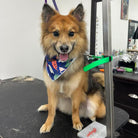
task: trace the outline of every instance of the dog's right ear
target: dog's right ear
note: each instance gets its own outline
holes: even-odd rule
[[[44,4],[42,12],[42,19],[44,22],[48,22],[51,17],[57,13],[47,4]]]

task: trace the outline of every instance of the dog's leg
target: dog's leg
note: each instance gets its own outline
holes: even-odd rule
[[[103,118],[106,114],[106,110],[105,105],[106,104],[102,103],[101,104],[98,108],[96,112],[96,114],[89,118],[93,121],[97,120],[96,119],[96,117],[101,118]]]
[[[58,99],[56,93],[54,92],[49,91],[48,87],[47,89],[48,95],[48,116],[46,121],[42,126],[40,129],[40,133],[45,133],[50,132],[51,129],[53,124],[56,111],[57,103]]]
[[[36,110],[39,112],[43,111],[47,111],[48,109],[48,104],[44,104],[46,105],[42,105]]]
[[[102,102],[97,111],[96,116],[99,118],[103,118],[106,114],[106,108],[104,102]]]
[[[80,120],[79,113],[79,109],[81,101],[82,101],[80,92],[82,91],[79,89],[75,91],[72,95],[72,116],[73,128],[77,130],[81,130],[83,126],[83,125]]]
[[[96,120],[96,116],[92,116],[90,119],[91,121],[95,121]]]

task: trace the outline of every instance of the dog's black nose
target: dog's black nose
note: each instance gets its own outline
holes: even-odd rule
[[[70,49],[69,48],[67,45],[64,45],[60,46],[61,53],[62,52],[66,52]]]

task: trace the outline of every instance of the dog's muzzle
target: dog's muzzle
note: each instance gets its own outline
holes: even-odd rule
[[[60,46],[60,49],[61,53],[68,53],[69,49],[69,46],[65,45],[61,45],[63,46]]]

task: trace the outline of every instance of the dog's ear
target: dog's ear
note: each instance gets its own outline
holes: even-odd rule
[[[44,22],[48,22],[50,18],[56,14],[56,13],[48,4],[44,4],[42,11],[42,19]]]
[[[71,14],[79,21],[82,21],[84,16],[84,13],[83,6],[84,5],[80,4],[72,11],[71,10]]]

